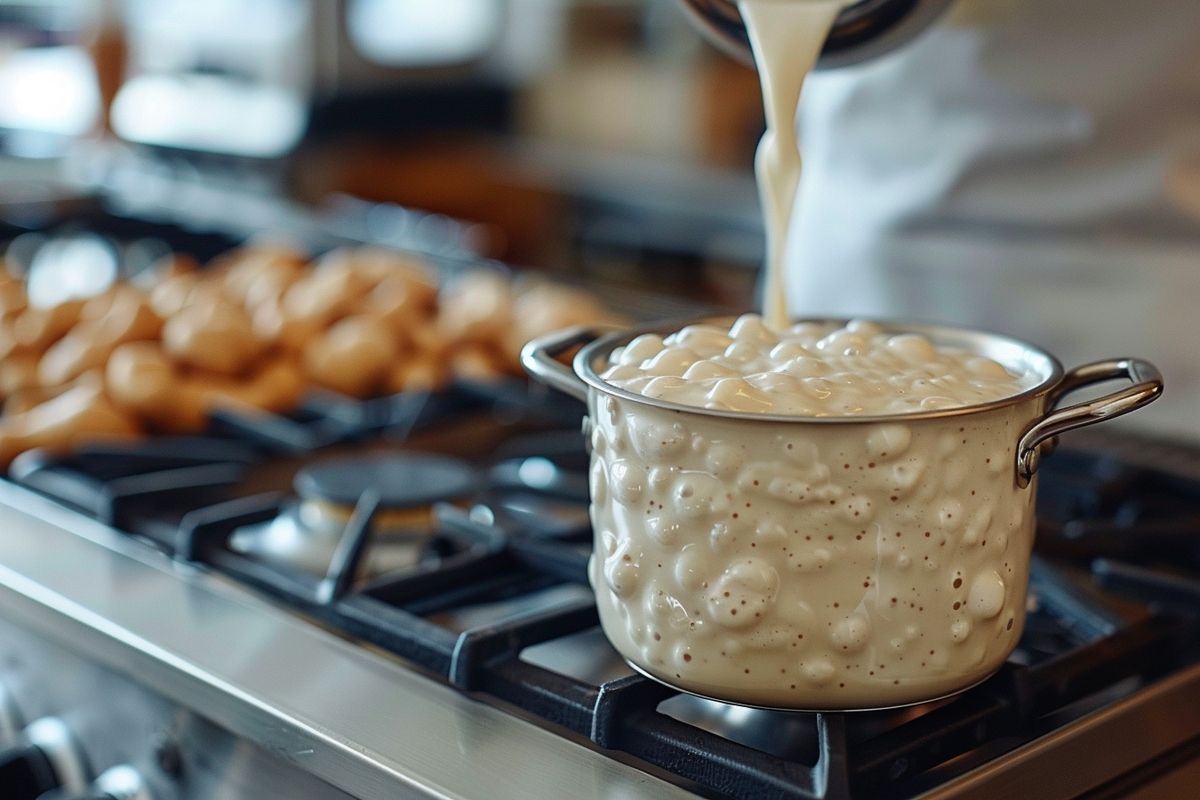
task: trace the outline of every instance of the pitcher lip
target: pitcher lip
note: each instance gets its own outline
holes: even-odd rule
[[[1009,369],[1019,364],[1024,370],[1037,369],[1042,377],[1037,383],[1017,393],[997,400],[952,408],[883,415],[857,416],[806,416],[756,413],[704,408],[648,397],[611,384],[600,376],[595,365],[602,359],[607,366],[607,356],[616,348],[641,335],[651,333],[662,335],[673,333],[688,325],[704,324],[730,326],[737,317],[722,316],[686,319],[682,321],[654,323],[634,328],[611,332],[583,346],[573,359],[573,368],[578,377],[590,387],[604,394],[669,411],[750,422],[809,424],[880,424],[963,417],[1014,406],[1051,393],[1063,378],[1064,370],[1058,359],[1043,349],[1016,338],[964,326],[862,318],[895,335],[909,333],[927,336],[935,345],[952,347],[990,358]],[[803,318],[794,320],[792,324],[808,323],[845,326],[852,318]]]

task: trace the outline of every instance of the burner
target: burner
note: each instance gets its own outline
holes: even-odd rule
[[[270,563],[303,571],[316,576],[324,576],[344,531],[344,520],[340,522],[307,504],[293,504],[284,508],[277,517],[267,522],[240,528],[231,535],[230,547],[235,551]],[[413,566],[425,556],[431,538],[426,535],[383,535],[369,553],[362,570],[362,577],[371,577]]]
[[[330,459],[304,467],[295,476],[294,485],[301,502],[289,504],[275,519],[237,530],[229,543],[235,551],[319,575],[324,574],[360,498],[369,490],[375,490],[380,496],[379,506],[370,523],[378,539],[369,552],[362,571],[369,577],[409,567],[423,560],[438,528],[433,506],[440,502],[460,502],[474,493],[478,483],[478,476],[468,464],[451,458],[419,453],[350,456]]]
[[[426,508],[438,502],[450,502],[471,494],[478,486],[478,476],[468,464],[456,459],[430,454],[408,452],[382,455],[355,456],[322,461],[303,468],[295,476],[294,487],[302,499],[352,510],[364,492],[373,488],[380,494],[380,509],[399,511]]]

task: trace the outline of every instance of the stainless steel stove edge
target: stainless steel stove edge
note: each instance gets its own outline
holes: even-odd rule
[[[559,796],[568,785],[573,797],[601,800],[636,797],[689,798],[691,793],[436,683],[386,657],[342,639],[288,613],[217,576],[173,562],[97,522],[14,485],[0,481],[0,615],[132,679],[352,795],[366,800],[404,798],[523,798]]]
[[[1200,737],[1200,663],[1171,675],[1111,705],[1098,710],[920,796],[922,800],[1010,800],[1014,798],[1077,798]]]

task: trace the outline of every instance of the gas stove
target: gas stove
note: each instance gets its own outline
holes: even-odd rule
[[[1194,797],[1200,768],[1200,449],[1123,435],[1074,435],[1040,469],[1038,537],[1026,628],[1019,648],[997,676],[958,697],[904,709],[850,714],[781,713],[731,706],[683,695],[632,672],[601,635],[585,572],[591,543],[581,405],[514,383],[454,386],[444,393],[399,395],[361,402],[315,393],[290,417],[220,411],[204,436],[87,447],[65,458],[24,453],[0,482],[0,749],[0,798],[33,800],[54,782],[69,789],[49,797],[131,800],[323,798],[937,798]],[[182,249],[202,257],[225,250],[237,236],[94,210],[70,226],[122,242],[126,267],[134,250]],[[629,313],[688,314],[663,303],[626,299]]]
[[[46,751],[93,775],[120,763],[140,776],[143,795],[152,798],[643,797],[815,798],[1193,796],[1200,751],[1200,451],[1121,435],[1075,438],[1043,466],[1029,621],[1019,649],[997,676],[958,697],[905,709],[847,714],[780,713],[725,705],[680,694],[630,671],[602,637],[586,579],[590,540],[581,406],[522,385],[459,385],[438,395],[398,395],[365,403],[316,394],[289,418],[221,412],[205,436],[88,447],[64,458],[25,453],[0,485],[0,681],[5,685],[10,763]],[[20,726],[39,717],[57,717],[75,745],[40,750]]]

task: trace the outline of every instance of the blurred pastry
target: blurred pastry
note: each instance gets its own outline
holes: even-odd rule
[[[164,323],[150,306],[149,302],[137,292],[125,291],[113,295],[103,316],[82,322],[49,348],[40,360],[38,371],[38,383],[43,386],[55,386],[66,383],[86,371],[103,367],[115,348],[126,342],[158,339]]]
[[[450,342],[493,342],[501,340],[513,322],[514,300],[510,282],[507,277],[496,271],[480,269],[463,275],[450,284],[440,295],[439,330]]]
[[[191,303],[166,321],[162,330],[163,347],[168,354],[183,364],[226,375],[235,375],[246,371],[266,350],[267,344],[255,334],[249,316],[240,307],[224,302]]]
[[[18,346],[40,353],[64,335],[79,321],[85,300],[72,299],[48,308],[28,308],[15,317],[13,322],[12,333]]]
[[[367,316],[348,317],[337,323],[322,335],[313,340],[304,355],[305,371],[313,381],[332,390],[356,397],[365,397],[377,391],[390,366],[397,361],[400,353],[394,333],[378,319]]]
[[[98,382],[90,381],[79,385],[25,412],[0,418],[0,466],[7,467],[16,456],[29,449],[40,448],[55,454],[70,451],[83,442],[129,440],[138,437],[141,431],[134,418],[109,400]]]

